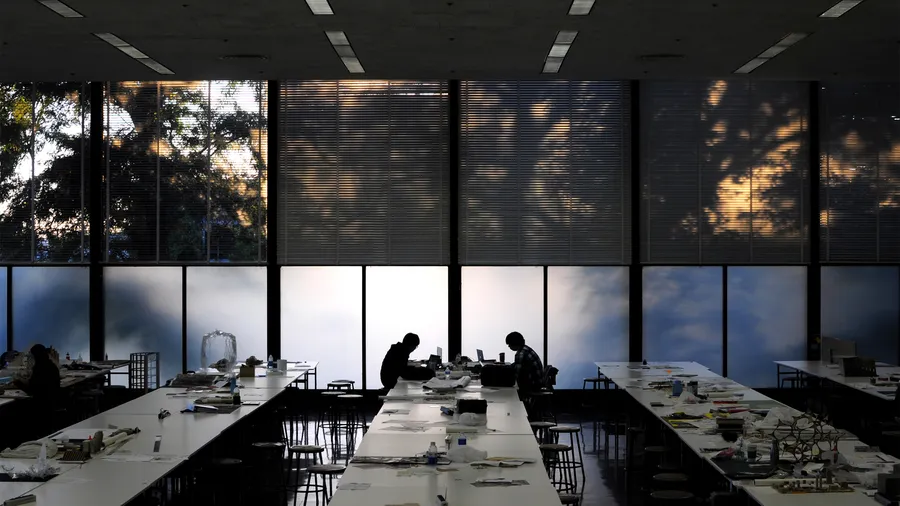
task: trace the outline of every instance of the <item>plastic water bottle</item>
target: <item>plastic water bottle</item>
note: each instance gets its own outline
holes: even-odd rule
[[[464,433],[460,433],[457,442],[458,446],[466,446],[467,442],[467,441],[466,437]]]
[[[446,380],[450,380],[451,378],[451,369],[448,365],[445,370],[445,378]]]
[[[681,395],[683,388],[683,384],[681,380],[675,379],[672,385],[672,395],[673,397],[677,397]]]
[[[77,358],[77,361],[79,362],[83,362],[82,355],[80,352]]]
[[[426,453],[427,461],[427,465],[437,465],[438,454],[438,450],[435,442],[431,442],[427,452]]]

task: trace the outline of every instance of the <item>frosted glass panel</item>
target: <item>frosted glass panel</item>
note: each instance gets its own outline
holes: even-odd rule
[[[27,351],[34,344],[38,343],[56,348],[63,359],[68,352],[73,359],[80,354],[85,361],[89,359],[89,275],[87,267],[14,267],[13,272],[13,316],[14,350]]]
[[[486,358],[497,359],[500,352],[506,353],[506,362],[514,361],[514,354],[505,344],[505,336],[512,331],[518,331],[523,335],[527,344],[543,358],[543,269],[539,267],[462,267],[462,353],[475,359],[477,349],[482,349]]]
[[[182,267],[149,267],[104,267],[105,331],[105,349],[109,359],[129,359],[130,353],[153,351],[160,353],[160,378],[163,383],[182,371]],[[123,385],[125,376],[112,376]]]
[[[445,360],[448,353],[448,275],[446,267],[366,267],[366,387],[370,389],[381,389],[380,368],[384,356],[392,344],[400,341],[408,331],[418,334],[421,341],[419,347],[410,358],[426,358],[436,352],[436,347],[442,347]]]
[[[289,360],[319,361],[317,373],[320,387],[335,379],[346,379],[356,381],[356,388],[362,388],[362,267],[281,267],[281,356]]]
[[[900,301],[900,279],[897,267],[821,267],[821,330],[823,336],[857,341],[857,354],[888,363],[898,363],[898,345]]]
[[[807,340],[806,323],[807,311],[806,298],[807,290],[806,267],[729,267],[727,272],[728,308],[728,376],[738,382],[751,387],[777,387],[776,368],[773,362],[777,360],[805,360]]]
[[[597,376],[596,361],[627,361],[629,352],[628,303],[628,269],[624,267],[548,267],[548,363],[559,369],[556,389],[582,389],[584,378]]]
[[[187,365],[189,370],[195,370],[200,367],[200,356],[202,336],[217,329],[237,336],[237,361],[243,361],[251,355],[263,360],[268,356],[267,350],[266,267],[214,267],[188,267],[187,273]]]
[[[720,374],[722,370],[723,314],[722,271],[721,267],[645,267],[643,271],[643,348],[644,358],[650,361],[695,361]]]

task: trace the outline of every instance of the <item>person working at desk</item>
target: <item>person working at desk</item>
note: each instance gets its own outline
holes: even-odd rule
[[[33,362],[30,377],[26,380],[17,380],[17,385],[38,403],[50,407],[58,400],[60,388],[60,374],[59,369],[52,359],[49,350],[41,344],[35,344],[30,351]]]
[[[521,333],[515,331],[508,334],[506,338],[506,343],[510,349],[515,352],[514,366],[520,399],[524,402],[528,399],[531,392],[537,391],[544,387],[545,384],[543,366],[540,358],[534,350],[525,344],[525,340]]]
[[[402,342],[399,342],[391,346],[384,359],[381,367],[380,376],[383,386],[387,389],[393,388],[401,377],[405,379],[414,380],[427,380],[434,376],[434,372],[432,370],[422,367],[411,366],[408,364],[410,355],[418,346],[420,342],[419,336],[413,333],[407,333],[404,337]]]

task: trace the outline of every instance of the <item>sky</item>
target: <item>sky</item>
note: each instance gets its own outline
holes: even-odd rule
[[[581,388],[583,378],[597,374],[593,362],[626,360],[628,345],[628,288],[627,267],[549,267],[548,272],[548,362],[560,369],[557,388]],[[282,269],[282,346],[285,359],[320,361],[320,383],[336,379],[362,380],[362,270],[358,267],[286,267]],[[805,338],[805,267],[729,267],[728,272],[728,374],[736,380],[754,387],[775,386],[775,360],[803,359]],[[644,356],[649,360],[694,360],[720,373],[722,362],[722,269],[717,267],[648,267],[644,269]],[[181,368],[181,267],[105,267],[107,349],[110,358],[127,358],[131,351],[160,351],[163,380]],[[425,358],[441,345],[447,355],[447,267],[369,267],[366,274],[366,327],[368,387],[378,388],[378,369],[384,353],[407,332],[418,332],[423,342],[413,357]],[[529,267],[467,267],[463,269],[463,353],[473,358],[478,347],[491,359],[506,351],[505,335],[514,329],[523,333],[527,342],[543,357],[542,269]],[[237,335],[239,359],[266,356],[266,280],[264,267],[188,267],[188,369],[198,368],[201,336],[217,329]],[[860,353],[896,363],[900,298],[897,267],[823,267],[823,335],[858,340]],[[88,273],[85,267],[14,267],[15,349],[24,349],[36,342],[54,345],[64,355],[88,357]]]

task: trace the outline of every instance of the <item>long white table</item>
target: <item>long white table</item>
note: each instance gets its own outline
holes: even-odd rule
[[[60,475],[46,483],[0,483],[0,501],[30,493],[36,495],[39,505],[74,504],[90,504],[94,506],[119,506],[131,500],[214,440],[219,434],[271,400],[306,372],[297,370],[284,375],[274,375],[263,378],[240,378],[242,402],[260,403],[257,405],[243,405],[230,414],[181,414],[181,410],[198,397],[181,388],[167,388],[159,389],[67,428],[72,429],[84,428],[103,429],[111,425],[120,428],[140,428],[141,432],[118,451],[144,455],[152,454],[157,435],[161,437],[159,455],[173,458],[165,462],[121,462],[95,458],[80,466],[63,466]],[[161,420],[157,417],[161,409],[167,409],[171,415]],[[34,461],[16,461],[23,465],[31,465]]]
[[[509,457],[531,459],[534,463],[515,468],[494,468],[480,469],[464,463],[440,466],[446,470],[427,476],[400,476],[395,468],[364,466],[351,463],[339,483],[366,483],[371,485],[365,490],[338,490],[329,504],[333,506],[350,506],[400,504],[433,505],[437,495],[444,495],[450,504],[514,506],[525,504],[560,505],[560,500],[541,462],[540,452],[515,389],[507,388],[495,389],[483,388],[474,383],[456,394],[456,398],[481,398],[488,401],[487,430],[475,429],[467,434],[468,445],[488,452],[489,457]],[[428,428],[425,432],[393,432],[387,427],[406,421],[433,423],[447,422],[449,417],[441,414],[439,403],[422,402],[426,394],[420,383],[401,380],[387,397],[402,397],[406,400],[386,400],[356,452],[356,456],[413,456],[424,453],[432,441],[440,448],[444,448],[445,427]],[[529,485],[508,487],[477,487],[471,484],[479,478],[502,478],[526,480]],[[388,414],[392,410],[407,410],[410,414]]]
[[[700,364],[692,363],[651,363],[649,369],[638,362],[596,362],[599,372],[609,378],[670,429],[699,457],[721,472],[713,458],[714,453],[702,452],[702,448],[718,448],[730,445],[718,434],[706,434],[697,429],[674,429],[662,419],[677,409],[668,391],[645,388],[651,382],[673,377],[696,374],[696,376],[681,379],[685,381],[696,379],[705,383],[716,383],[730,388],[730,392],[742,395],[741,402],[751,404],[754,408],[781,407],[796,414],[800,412],[749,388],[711,372]],[[751,481],[730,480],[736,487],[741,488],[762,506],[873,506],[878,503],[861,491],[849,493],[807,494],[782,494],[767,486],[757,486]],[[857,456],[852,436],[848,435],[839,445],[840,453],[853,459]],[[651,407],[652,402],[662,402],[664,407]],[[672,371],[666,375],[659,374],[659,370]],[[662,369],[657,366],[671,365]]]
[[[802,374],[827,380],[853,389],[883,400],[894,400],[896,387],[879,387],[872,385],[869,377],[845,377],[840,372],[840,367],[835,364],[825,364],[820,361],[775,361],[779,384],[782,377],[786,374]],[[900,367],[884,363],[876,363],[876,371],[879,376],[889,376],[893,374],[900,374]],[[783,371],[783,367],[789,371]]]

